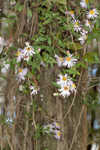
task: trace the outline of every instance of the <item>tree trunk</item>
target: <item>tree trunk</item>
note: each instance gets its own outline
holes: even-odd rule
[[[61,140],[57,140],[53,137],[45,136],[38,140],[35,150],[47,150],[45,149],[52,150],[86,150],[87,144],[87,118],[86,120],[87,111],[86,107],[83,103],[84,99],[84,95],[86,91],[87,85],[87,72],[84,70],[82,70],[79,81],[78,82],[78,90],[77,94],[73,95],[72,96],[67,98],[64,100],[63,98],[59,97],[54,97],[53,94],[55,90],[53,86],[52,88],[52,81],[55,81],[57,73],[58,74],[59,73],[58,68],[50,68],[46,70],[42,70],[40,82],[41,84],[41,94],[44,95],[43,100],[41,103],[42,110],[38,119],[40,119],[38,121],[42,123],[40,124],[45,124],[50,123],[55,121],[59,122],[61,126],[62,134]]]

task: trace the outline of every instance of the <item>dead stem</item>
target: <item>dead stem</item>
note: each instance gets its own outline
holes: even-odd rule
[[[69,150],[71,150],[75,140],[78,130],[81,120],[81,118],[85,108],[85,104],[84,106],[83,104],[82,109],[80,113],[78,122],[73,136],[71,144]]]

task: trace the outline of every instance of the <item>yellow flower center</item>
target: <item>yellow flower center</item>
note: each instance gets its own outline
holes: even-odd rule
[[[86,3],[88,3],[88,0],[85,0]]]
[[[92,15],[94,15],[95,11],[94,13],[94,10],[90,10],[89,13]]]
[[[59,130],[57,133],[58,138],[59,137],[61,136],[61,132]]]
[[[66,61],[70,61],[71,59],[71,57],[66,57]]]
[[[31,50],[31,47],[27,47],[26,50],[29,51]]]
[[[72,87],[75,88],[76,88],[76,86],[73,82]]]
[[[19,70],[19,74],[20,73],[24,70],[20,68]]]
[[[61,126],[57,123],[56,122],[56,127],[60,127]]]
[[[19,50],[16,54],[17,57],[20,56],[21,52]]]
[[[74,13],[74,11],[70,11],[70,15],[73,15]]]
[[[66,81],[67,79],[64,75],[62,79],[64,81]]]
[[[69,90],[69,88],[70,87],[66,86],[65,85],[64,90],[68,91],[66,90]]]
[[[75,25],[79,26],[79,22],[77,21],[76,20]]]

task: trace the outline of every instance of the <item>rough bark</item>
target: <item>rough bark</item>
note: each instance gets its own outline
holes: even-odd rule
[[[76,95],[73,94],[72,96],[65,99],[65,100],[61,97],[54,97],[53,94],[56,90],[56,88],[52,86],[52,81],[55,81],[59,72],[59,70],[56,66],[52,68],[51,67],[47,68],[41,68],[40,81],[40,95],[36,100],[38,105],[38,109],[41,108],[35,115],[35,119],[33,113],[33,122],[35,121],[40,124],[43,125],[47,123],[51,123],[55,121],[59,122],[61,126],[62,133],[62,137],[61,140],[56,140],[54,137],[50,136],[43,136],[39,138],[41,139],[36,140],[35,138],[33,141],[33,133],[29,133],[31,132],[29,130],[31,125],[29,124],[28,120],[24,120],[25,114],[19,114],[17,113],[21,113],[20,110],[21,108],[23,111],[22,105],[19,105],[24,103],[26,107],[26,112],[30,113],[30,108],[28,108],[28,103],[30,103],[27,99],[23,98],[18,101],[17,99],[17,102],[18,106],[16,106],[16,119],[17,117],[13,130],[11,128],[10,131],[6,130],[5,132],[9,132],[10,133],[6,133],[8,139],[7,139],[6,143],[8,142],[9,147],[13,150],[17,150],[21,149],[26,150],[33,150],[33,144],[34,146],[34,150],[46,150],[46,148],[49,150],[86,150],[87,129],[86,112],[86,107],[83,103],[84,97],[86,91],[87,83],[87,74],[86,70],[82,70],[79,81],[78,86],[78,91]],[[26,3],[25,4],[25,6],[19,19],[20,25],[19,23],[17,27],[17,31],[15,34],[15,38],[16,40],[23,31],[24,33],[24,28],[26,25]],[[0,134],[3,138],[2,131],[2,129]],[[42,99],[43,99],[41,102],[41,95],[43,95]],[[27,2],[22,0],[21,2],[22,2]],[[2,150],[4,147],[2,148],[2,144],[1,147]],[[17,115],[21,117],[17,118],[18,116]],[[25,103],[23,102],[25,99]],[[22,22],[20,21],[23,20]],[[34,30],[36,29],[35,27]],[[6,149],[8,148],[7,146]]]
[[[77,96],[73,95],[71,97],[64,100],[64,99],[60,97],[54,98],[56,97],[53,97],[54,88],[52,86],[52,81],[54,81],[56,76],[59,72],[57,68],[50,68],[42,72],[41,75],[40,84],[41,82],[41,94],[45,95],[44,96],[43,102],[40,104],[43,109],[39,117],[39,122],[41,119],[41,124],[49,123],[53,121],[57,121],[60,123],[62,131],[62,136],[61,140],[58,140],[58,141],[52,137],[47,137],[49,136],[42,137],[39,141],[38,139],[37,150],[43,150],[47,148],[49,149],[47,150],[86,150],[87,144],[87,122],[86,118],[87,110],[85,105],[83,104],[84,96],[86,89],[87,83],[86,85],[87,79],[86,81],[87,76],[87,72],[84,70],[83,69],[81,73],[82,77],[80,77],[79,85],[77,94],[75,95]]]

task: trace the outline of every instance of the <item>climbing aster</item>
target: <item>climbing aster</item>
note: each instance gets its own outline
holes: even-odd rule
[[[54,126],[51,124],[47,124],[49,125],[45,125],[43,126],[44,132],[48,134],[53,132],[54,130]]]
[[[76,92],[76,86],[74,82],[72,80],[70,83],[70,91],[72,92]]]
[[[69,84],[70,80],[67,74],[63,75],[60,74],[58,75],[59,79],[57,79],[57,84],[61,86],[66,85],[64,84]]]
[[[19,68],[17,72],[18,72],[17,77],[19,80],[19,81],[24,80],[25,80],[25,77],[28,71],[28,69],[26,68],[22,69],[24,68]]]
[[[93,9],[92,9],[88,12],[87,13],[87,17],[88,19],[92,19],[97,18],[99,14],[95,8]]]
[[[82,27],[81,29],[80,21],[78,20],[74,20],[73,23],[74,27],[74,31],[78,32],[81,31]]]
[[[55,130],[54,133],[54,137],[58,140],[62,139],[61,138],[61,131],[57,130]]]
[[[59,67],[61,67],[63,63],[63,59],[64,61],[63,57],[59,57],[58,55],[55,55],[56,60]]]
[[[23,50],[22,49],[18,49],[17,53],[16,54],[17,58],[17,62],[20,62],[23,58]]]
[[[81,0],[80,4],[82,8],[87,8],[88,2],[88,0]]]
[[[67,66],[69,68],[75,65],[77,61],[77,59],[76,59],[71,55],[68,56],[64,58],[63,66]]]
[[[70,87],[67,85],[63,85],[65,86],[62,86],[58,91],[61,93],[59,94],[65,98],[67,95],[67,97],[70,96],[71,92],[70,94]]]
[[[89,20],[85,20],[85,26],[89,27],[90,28],[91,28],[91,24]]]
[[[31,46],[30,45],[27,41],[26,44],[25,42],[26,46],[23,51],[24,56],[33,56],[34,53],[35,55],[34,48]]]
[[[40,89],[34,86],[30,86],[31,94],[32,95],[36,95],[38,92],[39,90]]]
[[[54,122],[51,124],[55,127],[53,128],[60,129],[60,124],[56,122]]]

